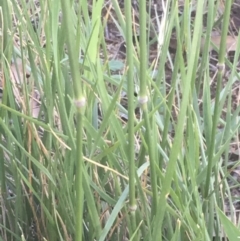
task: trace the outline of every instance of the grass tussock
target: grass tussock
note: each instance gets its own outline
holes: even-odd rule
[[[92,0],[70,1],[15,0],[11,1],[0,1],[0,71],[1,75],[0,138],[0,240],[46,240],[50,241],[111,240],[188,241],[236,240],[240,236],[239,225],[239,139],[239,61],[240,45],[235,12],[239,1],[161,1],[117,1]]]

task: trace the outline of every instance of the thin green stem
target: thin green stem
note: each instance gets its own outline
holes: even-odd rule
[[[152,198],[152,204],[151,211],[152,217],[156,214],[157,206],[157,181],[155,167],[157,165],[156,160],[154,153],[154,147],[152,139],[153,134],[151,128],[148,109],[148,100],[149,100],[147,88],[147,80],[146,76],[147,68],[147,44],[146,21],[146,2],[147,1],[144,0],[140,1],[140,61],[140,88],[139,103],[143,111],[143,116],[145,120],[146,133],[146,137],[148,146],[148,151],[150,163],[151,179],[151,187],[153,195]]]
[[[75,235],[75,239],[76,241],[80,241],[82,240],[83,232],[83,222],[82,224],[83,218],[83,200],[84,196],[83,187],[83,161],[82,144],[83,144],[82,140],[83,140],[82,136],[83,126],[83,118],[82,114],[79,110],[77,113],[77,142],[76,163],[76,181],[75,185],[76,191],[76,216]]]
[[[216,131],[220,114],[219,105],[220,95],[222,87],[222,80],[225,69],[225,64],[224,62],[226,50],[226,41],[228,30],[232,1],[227,1],[225,4],[225,9],[223,21],[223,26],[222,30],[220,48],[219,52],[218,67],[217,82],[216,93],[214,111],[213,118],[213,122],[211,136],[211,141],[209,150],[208,155],[208,164],[206,181],[205,188],[204,196],[206,199],[209,193],[210,180],[212,175],[213,161],[215,149],[215,145]]]
[[[12,40],[9,38],[11,33],[12,25],[11,17],[12,15],[10,12],[9,6],[9,2],[4,0],[0,0],[1,15],[4,17],[1,16],[0,19],[0,23],[1,31],[4,31],[0,33],[3,37],[3,53],[0,53],[1,55],[4,54],[6,59],[9,60],[11,59],[12,55],[12,44],[10,44]]]
[[[69,58],[71,73],[73,81],[73,85],[75,98],[75,103],[77,111],[77,137],[76,160],[76,181],[75,185],[76,191],[76,214],[75,237],[75,241],[81,241],[83,236],[83,226],[82,222],[83,218],[83,200],[84,196],[83,185],[83,155],[82,151],[83,139],[83,117],[86,101],[82,90],[80,74],[79,69],[79,60],[80,46],[77,46],[80,40],[76,41],[75,31],[74,26],[71,19],[72,15],[72,7],[69,1],[61,0],[64,21],[64,25],[66,33],[67,45],[69,54]],[[81,4],[81,1],[78,2]]]
[[[135,213],[137,206],[136,207],[135,186],[135,177],[136,173],[135,166],[135,154],[134,125],[134,75],[133,52],[133,45],[132,40],[133,36],[132,31],[132,10],[131,1],[125,0],[125,5],[126,29],[127,63],[127,85],[128,107],[128,150],[129,172],[129,200],[130,198],[129,207],[131,215],[131,221],[132,229],[131,227],[132,235],[135,231],[136,227],[136,220]]]

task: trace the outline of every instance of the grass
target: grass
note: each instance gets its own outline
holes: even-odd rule
[[[153,15],[148,14],[153,6],[150,1],[139,1],[139,31],[131,26],[136,22],[131,2],[126,0],[122,10],[119,1],[113,0],[109,6],[102,0],[92,1],[90,11],[88,1],[18,1],[0,1],[1,11],[1,66],[3,95],[0,105],[0,185],[1,189],[0,210],[0,240],[73,240],[77,241],[84,240],[164,240],[227,240],[234,241],[240,236],[238,221],[238,211],[232,192],[240,187],[232,175],[240,160],[231,161],[232,145],[239,146],[239,106],[233,109],[232,89],[239,77],[237,66],[239,57],[239,36],[233,62],[229,61],[226,55],[226,39],[228,35],[231,1],[226,1],[223,16],[218,15],[219,1],[199,1],[195,4],[185,0],[182,14],[176,0],[168,1],[162,11],[162,17],[154,22]],[[126,58],[111,59],[109,44],[104,36],[104,30],[110,20],[126,42]],[[213,47],[219,52],[215,78],[210,68],[212,42],[210,37],[217,24],[221,24],[221,45]],[[177,41],[174,55],[169,49],[173,33]],[[149,61],[151,45],[155,41],[155,59]],[[227,83],[223,88],[222,84],[226,79],[225,68],[230,70]],[[212,92],[211,82],[216,82],[216,90]],[[122,96],[125,92],[127,97],[125,103]],[[207,17],[207,26],[202,24]],[[113,5],[114,12],[110,11]]]

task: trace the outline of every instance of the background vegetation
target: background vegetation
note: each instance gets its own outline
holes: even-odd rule
[[[109,1],[21,0],[10,1],[0,0],[1,91],[2,99],[0,107],[0,240],[46,240],[50,241],[69,240],[120,240],[180,240],[227,240],[236,241],[240,236],[238,227],[239,207],[239,183],[237,178],[239,162],[239,94],[233,96],[233,90],[239,89],[239,74],[238,65],[240,46],[238,32],[230,32],[231,12],[237,3],[230,1],[186,1],[169,0],[162,3],[151,1]],[[230,50],[234,55],[229,57]]]

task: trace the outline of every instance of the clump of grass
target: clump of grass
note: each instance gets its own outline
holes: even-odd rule
[[[113,0],[110,6],[102,0],[93,2],[89,11],[88,1],[0,1],[1,10],[1,64],[3,96],[0,105],[0,185],[1,189],[0,214],[0,240],[9,240],[184,240],[235,240],[239,233],[236,227],[236,211],[232,200],[229,169],[230,163],[231,141],[239,135],[239,107],[232,111],[231,89],[238,75],[237,68],[240,47],[236,49],[233,62],[228,61],[225,57],[231,1],[226,1],[222,24],[221,43],[218,53],[217,85],[215,98],[211,98],[210,82],[215,80],[209,69],[211,35],[216,21],[218,2],[209,1],[185,2],[183,12],[179,14],[178,0],[166,1],[161,12],[162,16],[153,24],[153,18],[146,6],[154,6],[150,1],[139,1],[138,15],[140,37],[132,25],[135,21],[131,1],[124,1],[124,9],[120,8],[119,1]],[[109,17],[126,41],[126,57],[112,61],[108,55],[109,46],[102,32]],[[227,85],[222,89],[225,62],[231,70]],[[170,53],[169,48],[173,31],[177,39],[175,53]],[[149,63],[151,44],[155,41],[155,60]],[[122,93],[127,93],[127,103],[121,100]],[[207,26],[203,26],[203,16],[207,16]],[[103,17],[102,8],[108,9]],[[223,106],[227,112],[223,116]],[[115,13],[111,13],[111,5]],[[192,11],[196,15],[191,18]]]

